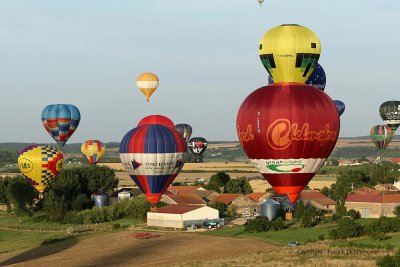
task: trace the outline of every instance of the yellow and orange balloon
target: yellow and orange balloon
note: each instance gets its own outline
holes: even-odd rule
[[[81,151],[84,157],[88,160],[90,164],[96,164],[105,154],[105,150],[106,152],[105,146],[101,141],[97,140],[87,140],[86,142],[82,144],[81,149]]]
[[[147,72],[140,74],[137,78],[136,83],[139,89],[145,96],[148,102],[149,102],[150,97],[154,92],[157,88],[159,84],[159,80],[158,76],[153,73]]]
[[[49,145],[33,145],[25,148],[21,151],[18,160],[18,165],[21,172],[25,176],[25,180],[37,189],[39,193],[43,193],[46,188],[57,176],[61,170],[63,166],[63,155],[61,151],[53,146]]]

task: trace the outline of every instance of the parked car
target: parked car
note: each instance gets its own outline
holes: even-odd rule
[[[224,222],[221,220],[207,220],[203,221],[203,228],[209,229],[216,228],[221,228],[219,227],[224,226]]]
[[[288,246],[296,246],[300,245],[300,243],[296,241],[290,241],[289,243],[288,241]]]

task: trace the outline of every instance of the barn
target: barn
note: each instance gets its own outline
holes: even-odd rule
[[[183,229],[193,224],[201,225],[204,220],[210,220],[219,219],[219,211],[215,209],[205,206],[193,205],[181,204],[179,205],[168,205],[157,209],[157,211],[151,211],[147,213],[147,225],[150,226],[162,227]]]

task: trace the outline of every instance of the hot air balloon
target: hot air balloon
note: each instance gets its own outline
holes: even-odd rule
[[[18,165],[21,172],[24,176],[26,181],[36,188],[41,194],[52,181],[58,175],[62,168],[63,164],[63,156],[62,152],[53,146],[49,145],[33,145],[25,148],[21,151],[18,160]]]
[[[154,204],[158,202],[162,195],[178,174],[182,168],[186,159],[187,147],[184,139],[176,130],[159,124],[149,124],[137,127],[129,131],[123,138],[120,144],[120,159],[125,169],[129,174],[132,179],[138,186],[146,196],[149,201]]]
[[[199,161],[201,156],[205,151],[208,145],[207,140],[201,137],[194,137],[190,139],[188,143],[188,146],[190,150],[195,156],[195,158],[197,162]]]
[[[382,155],[387,147],[391,141],[393,137],[393,133],[391,129],[388,126],[384,125],[376,125],[371,128],[370,133],[371,138],[373,143],[374,143],[381,155]]]
[[[186,141],[187,143],[190,138],[192,133],[192,127],[188,124],[177,124],[176,126],[175,124],[175,129],[180,133],[181,133],[183,137]]]
[[[319,39],[315,33],[306,27],[294,24],[286,24],[271,29],[263,35],[259,45],[259,54],[262,63],[275,83],[286,82],[296,82],[305,83],[315,68],[320,55],[321,48]]]
[[[265,0],[257,0],[257,1],[260,5],[261,6],[264,1]]]
[[[340,126],[339,117],[334,103],[326,93],[308,85],[297,83],[276,83],[256,90],[249,95],[240,106],[237,117],[237,133],[241,144],[246,154],[265,178],[272,186],[278,194],[287,194],[293,204],[302,190],[308,183],[331,153],[337,141]]]
[[[305,83],[305,84],[310,85],[314,87],[323,91],[325,91],[324,90],[326,86],[326,75],[324,70],[320,64],[318,62],[314,70],[311,74],[310,76]],[[274,82],[270,75],[269,77],[268,75],[268,84],[273,84]]]
[[[42,122],[45,128],[62,149],[67,141],[71,136],[74,132],[78,126],[80,121],[80,113],[78,109],[74,105],[66,104],[47,105],[42,112],[41,117]]]
[[[345,110],[345,105],[342,101],[338,100],[333,100],[335,104],[337,110],[339,114],[340,117],[344,112]]]
[[[387,101],[381,104],[379,111],[381,117],[385,124],[389,126],[389,127],[392,131],[394,136],[395,132],[396,131],[400,124],[400,101],[393,100],[391,101]]]
[[[159,84],[159,80],[158,76],[152,73],[148,72],[144,73],[143,73],[138,76],[136,82],[137,86],[139,89],[145,96],[148,103],[150,97],[154,92],[157,88]]]
[[[101,141],[97,140],[87,140],[86,142],[82,144],[81,148],[81,152],[85,158],[89,161],[90,164],[96,164],[105,154],[105,146]]]
[[[172,120],[165,116],[161,115],[150,115],[145,117],[140,120],[137,126],[142,126],[148,124],[159,124],[175,129],[174,122],[173,124]]]

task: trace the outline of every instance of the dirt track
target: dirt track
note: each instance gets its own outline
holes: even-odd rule
[[[275,248],[273,245],[259,241],[247,239],[239,239],[198,235],[175,232],[169,233],[164,233],[158,238],[146,240],[139,240],[135,238],[133,230],[104,235],[79,241],[71,240],[39,247],[24,252],[14,253],[9,253],[0,255],[0,266],[7,266],[13,264],[12,266],[67,266],[69,267],[78,266],[177,266],[194,262],[200,262],[209,260],[234,257],[253,252],[262,251],[268,251]]]

